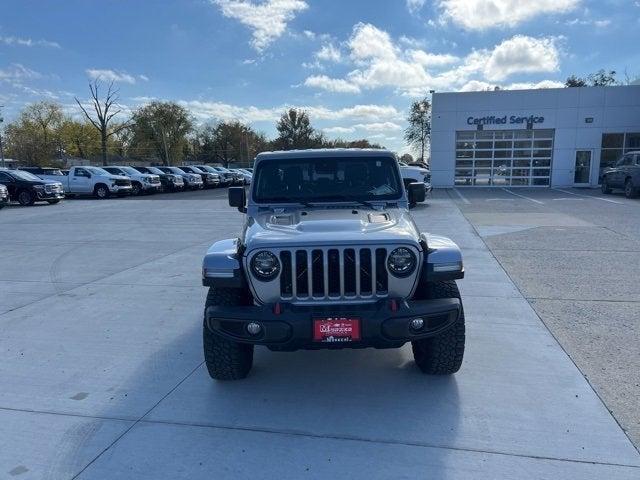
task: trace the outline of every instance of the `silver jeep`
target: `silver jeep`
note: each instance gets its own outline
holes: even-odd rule
[[[411,341],[415,362],[425,374],[452,374],[460,369],[464,353],[465,331],[463,307],[455,280],[464,278],[461,252],[457,245],[447,238],[420,232],[409,211],[409,205],[425,200],[425,183],[414,183],[404,187],[395,154],[382,150],[335,149],[260,153],[256,158],[253,180],[248,196],[243,186],[229,188],[229,204],[245,214],[245,223],[238,238],[219,241],[210,247],[203,261],[203,285],[209,287],[205,309],[203,335],[206,365],[212,378],[222,380],[245,378],[252,367],[254,346],[263,345],[274,351],[327,348],[398,348]]]

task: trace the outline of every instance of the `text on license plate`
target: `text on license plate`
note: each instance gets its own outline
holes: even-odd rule
[[[360,323],[360,319],[351,317],[329,317],[325,318],[316,318],[313,320],[314,328],[313,340],[316,342],[333,343],[357,341],[361,340]]]

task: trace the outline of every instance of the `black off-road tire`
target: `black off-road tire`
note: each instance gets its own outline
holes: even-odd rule
[[[248,304],[248,294],[244,290],[228,288],[212,288],[208,292],[205,308],[205,323],[203,327],[203,341],[205,361],[209,375],[215,380],[237,380],[246,378],[252,367],[253,361],[254,346],[229,340],[210,331],[206,325],[206,308],[213,305],[235,306]]]
[[[465,326],[464,311],[461,310],[459,318],[450,328],[436,336],[412,342],[412,348],[415,362],[423,373],[434,375],[448,375],[456,373],[460,368],[463,360],[465,345]],[[441,282],[427,283],[426,297],[431,299],[460,298],[460,294],[455,281],[443,281]]]
[[[625,185],[624,193],[626,198],[633,198],[637,196],[637,190],[633,183],[633,182],[630,178],[626,180]]]
[[[601,190],[603,194],[610,194],[612,191],[611,187],[609,186],[608,181],[606,177],[603,177],[601,185]]]
[[[23,190],[18,193],[18,202],[23,206],[30,206],[34,204],[35,202],[35,195],[29,191],[27,190]]]

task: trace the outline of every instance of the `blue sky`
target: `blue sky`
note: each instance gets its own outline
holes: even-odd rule
[[[627,71],[631,78],[640,77],[640,2],[636,0],[344,0],[163,0],[109,1],[79,0],[49,1],[3,0],[0,15],[0,104],[5,104],[4,115],[8,121],[27,103],[50,98],[62,103],[70,114],[77,114],[72,97],[87,97],[87,80],[96,76],[117,81],[122,105],[132,109],[150,99],[176,100],[188,108],[200,123],[239,118],[273,137],[275,120],[287,105],[308,108],[314,124],[330,137],[369,138],[397,151],[407,151],[401,136],[410,102],[429,91],[480,90],[498,85],[503,88],[554,87],[571,74],[583,75],[601,68]]]

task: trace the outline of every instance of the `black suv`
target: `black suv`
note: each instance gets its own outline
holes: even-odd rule
[[[130,166],[141,173],[159,175],[163,192],[169,192],[180,191],[184,190],[184,182],[181,176],[173,174],[167,173],[156,167],[150,166],[139,166],[135,165]]]
[[[601,187],[603,193],[607,194],[611,193],[612,189],[623,189],[626,197],[631,198],[637,196],[640,191],[640,151],[633,151],[625,154],[619,159],[615,166],[607,169],[603,173]]]
[[[0,168],[0,183],[4,184],[8,189],[10,200],[17,201],[24,206],[32,205],[37,201],[45,201],[51,204],[55,204],[64,198],[64,192],[62,183],[48,180],[44,180],[26,171]]]

